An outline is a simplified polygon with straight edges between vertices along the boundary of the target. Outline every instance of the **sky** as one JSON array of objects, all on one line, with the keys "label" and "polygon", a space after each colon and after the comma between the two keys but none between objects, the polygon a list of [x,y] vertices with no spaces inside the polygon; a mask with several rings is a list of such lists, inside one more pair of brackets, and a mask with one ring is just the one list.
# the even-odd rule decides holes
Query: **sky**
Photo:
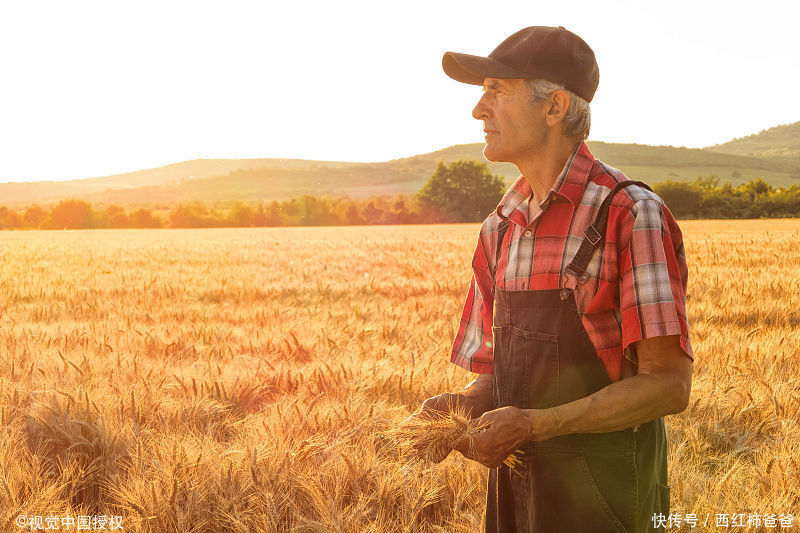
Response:
[{"label": "sky", "polygon": [[114,174],[200,158],[294,158],[346,161],[384,161],[483,140],[482,123],[470,117],[482,89],[450,80],[441,69],[441,56],[446,50],[487,56],[509,34],[530,25],[561,25],[581,36],[595,50],[601,81],[593,102],[590,140],[693,147],[707,146],[800,120],[800,99],[795,97],[800,81],[797,1],[720,2],[712,1],[507,1],[437,0],[394,2],[218,1],[29,1],[0,3],[0,182],[81,178]]}]

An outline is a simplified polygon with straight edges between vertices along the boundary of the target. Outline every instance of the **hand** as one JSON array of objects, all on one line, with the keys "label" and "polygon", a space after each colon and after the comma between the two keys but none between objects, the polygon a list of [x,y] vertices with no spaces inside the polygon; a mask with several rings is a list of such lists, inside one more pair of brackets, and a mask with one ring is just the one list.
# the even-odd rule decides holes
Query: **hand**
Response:
[{"label": "hand", "polygon": [[[420,410],[406,419],[405,423],[416,418],[423,418],[437,412],[445,413],[458,408],[463,409],[469,413],[474,412],[474,407],[472,399],[462,394],[456,393],[445,393],[429,398],[424,401]],[[449,454],[451,450],[443,450],[436,456],[428,458],[433,462],[438,463],[444,460]]]},{"label": "hand", "polygon": [[[494,380],[492,374],[479,374],[463,391],[456,393],[445,393],[426,399],[423,403],[420,411],[410,416],[406,421],[407,422],[415,418],[428,416],[435,412],[445,413],[454,410],[464,411],[468,418],[473,419],[492,409],[493,401],[493,386]],[[448,456],[451,450],[442,450],[437,456],[430,458],[433,462],[440,462]]]},{"label": "hand", "polygon": [[427,399],[423,403],[419,411],[411,415],[407,420],[417,417],[429,415],[434,412],[446,413],[453,410],[458,409],[464,410],[471,419],[481,415],[482,411],[479,412],[475,401],[472,397],[459,393],[444,393]]},{"label": "hand", "polygon": [[422,405],[421,412],[425,412],[436,411],[445,413],[457,409],[455,408],[468,409],[471,407],[469,398],[466,397],[458,393],[443,393],[425,400]]},{"label": "hand", "polygon": [[511,406],[507,406],[487,412],[477,421],[477,425],[486,427],[483,431],[471,439],[460,439],[454,448],[467,458],[477,461],[490,468],[496,468],[513,452],[527,442],[533,440],[535,433],[534,424],[528,411]]}]

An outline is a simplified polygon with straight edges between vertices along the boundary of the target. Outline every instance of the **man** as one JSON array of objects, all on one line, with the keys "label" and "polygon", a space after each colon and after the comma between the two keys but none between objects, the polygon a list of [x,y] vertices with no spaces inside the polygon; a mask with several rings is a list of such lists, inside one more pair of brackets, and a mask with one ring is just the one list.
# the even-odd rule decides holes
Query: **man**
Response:
[{"label": "man", "polygon": [[[599,74],[593,51],[582,39],[564,28],[528,27],[510,36],[487,57],[446,52],[442,69],[455,80],[483,86],[484,91],[472,114],[484,123],[486,159],[514,163],[521,174],[496,209],[483,223],[473,259],[473,276],[450,361],[480,375],[462,391],[429,398],[415,417],[458,403],[487,428],[470,442],[458,442],[454,449],[490,468],[486,517],[486,532],[565,532],[646,531],[654,529],[653,513],[669,514],[666,445],[663,416],[683,411],[688,405],[693,357],[685,312],[687,270],[681,232],[667,207],[648,187],[593,158],[586,144],[590,122],[589,106],[598,84]],[[512,473],[503,460],[517,449],[522,463]]]}]

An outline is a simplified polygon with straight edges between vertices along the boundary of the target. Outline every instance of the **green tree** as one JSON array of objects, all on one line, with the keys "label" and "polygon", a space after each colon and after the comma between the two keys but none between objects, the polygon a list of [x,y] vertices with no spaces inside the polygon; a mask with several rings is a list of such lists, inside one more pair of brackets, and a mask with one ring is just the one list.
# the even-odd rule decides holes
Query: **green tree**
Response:
[{"label": "green tree", "polygon": [[114,205],[111,205],[102,212],[99,217],[99,225],[103,227],[114,228],[125,228],[130,227],[130,221],[128,216],[122,207]]},{"label": "green tree", "polygon": [[261,227],[265,226],[266,216],[264,209],[263,203],[259,202],[258,206],[253,216],[253,225],[257,227]]},{"label": "green tree", "polygon": [[96,214],[91,204],[84,201],[73,199],[69,199],[60,202],[53,208],[50,214],[50,220],[52,228],[78,229],[94,227]]},{"label": "green tree", "polygon": [[360,216],[358,209],[355,204],[351,202],[348,207],[344,219],[344,223],[347,225],[361,225],[365,224],[365,220]]},{"label": "green tree", "polygon": [[21,213],[3,206],[0,209],[0,228],[22,228],[24,223]]},{"label": "green tree", "polygon": [[[236,201],[231,209],[230,220],[231,225],[238,227],[250,227],[255,225],[256,215],[256,210],[240,201]],[[261,208],[263,216],[263,205]]]},{"label": "green tree", "polygon": [[661,198],[675,217],[686,217],[697,216],[700,210],[700,206],[703,196],[703,194],[698,185],[688,183],[669,180],[663,183],[653,184],[653,191]]},{"label": "green tree", "polygon": [[485,164],[477,161],[459,160],[446,166],[440,161],[433,174],[425,185],[418,193],[418,199],[425,209],[438,211],[454,222],[479,222],[485,219],[497,205],[502,198],[505,188],[502,178],[491,174]]},{"label": "green tree", "polygon": [[720,185],[720,180],[718,176],[714,174],[706,177],[702,176],[698,176],[692,184],[699,190],[705,194],[708,193],[712,193],[718,189]]},{"label": "green tree", "polygon": [[217,227],[224,226],[224,220],[215,212],[210,210],[203,202],[196,201],[186,204],[180,204],[169,213],[170,227],[188,228],[197,227]]},{"label": "green tree", "polygon": [[327,197],[318,197],[308,194],[303,194],[299,200],[299,213],[300,215],[299,224],[303,226],[314,226],[337,225],[339,222],[338,218],[331,212],[330,199]]},{"label": "green tree", "polygon": [[161,219],[157,217],[149,210],[144,208],[141,208],[131,213],[129,218],[131,227],[138,228],[158,228],[162,227]]},{"label": "green tree", "polygon": [[772,190],[771,185],[762,177],[758,177],[747,182],[739,186],[738,190],[751,200],[753,201],[762,196],[768,195]]},{"label": "green tree", "polygon": [[406,204],[404,197],[399,194],[392,205],[391,212],[388,217],[389,224],[407,224],[412,222],[412,215]]},{"label": "green tree", "polygon": [[33,205],[26,210],[23,216],[24,223],[28,227],[34,228],[38,228],[47,217],[47,212],[43,208],[38,205]]},{"label": "green tree", "polygon": [[283,226],[287,225],[288,216],[283,203],[274,200],[271,201],[265,215],[264,222],[264,226],[275,227]]},{"label": "green tree", "polygon": [[370,200],[362,210],[362,217],[366,224],[382,224],[384,216],[384,210],[374,204],[377,203],[373,200]]}]

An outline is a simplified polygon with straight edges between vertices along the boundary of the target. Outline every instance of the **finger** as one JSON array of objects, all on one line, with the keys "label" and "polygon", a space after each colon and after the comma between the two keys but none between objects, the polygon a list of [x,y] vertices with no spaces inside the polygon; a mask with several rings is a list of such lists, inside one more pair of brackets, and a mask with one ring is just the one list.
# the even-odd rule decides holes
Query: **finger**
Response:
[{"label": "finger", "polygon": [[502,461],[498,461],[496,460],[492,462],[488,461],[485,463],[482,463],[489,468],[499,468],[503,463]]},{"label": "finger", "polygon": [[467,438],[462,438],[455,444],[454,449],[460,452],[465,456],[469,457],[470,442]]},{"label": "finger", "polygon": [[492,424],[491,419],[487,418],[486,415],[483,415],[477,419],[476,425],[477,429],[481,430],[482,429],[487,429]]}]

